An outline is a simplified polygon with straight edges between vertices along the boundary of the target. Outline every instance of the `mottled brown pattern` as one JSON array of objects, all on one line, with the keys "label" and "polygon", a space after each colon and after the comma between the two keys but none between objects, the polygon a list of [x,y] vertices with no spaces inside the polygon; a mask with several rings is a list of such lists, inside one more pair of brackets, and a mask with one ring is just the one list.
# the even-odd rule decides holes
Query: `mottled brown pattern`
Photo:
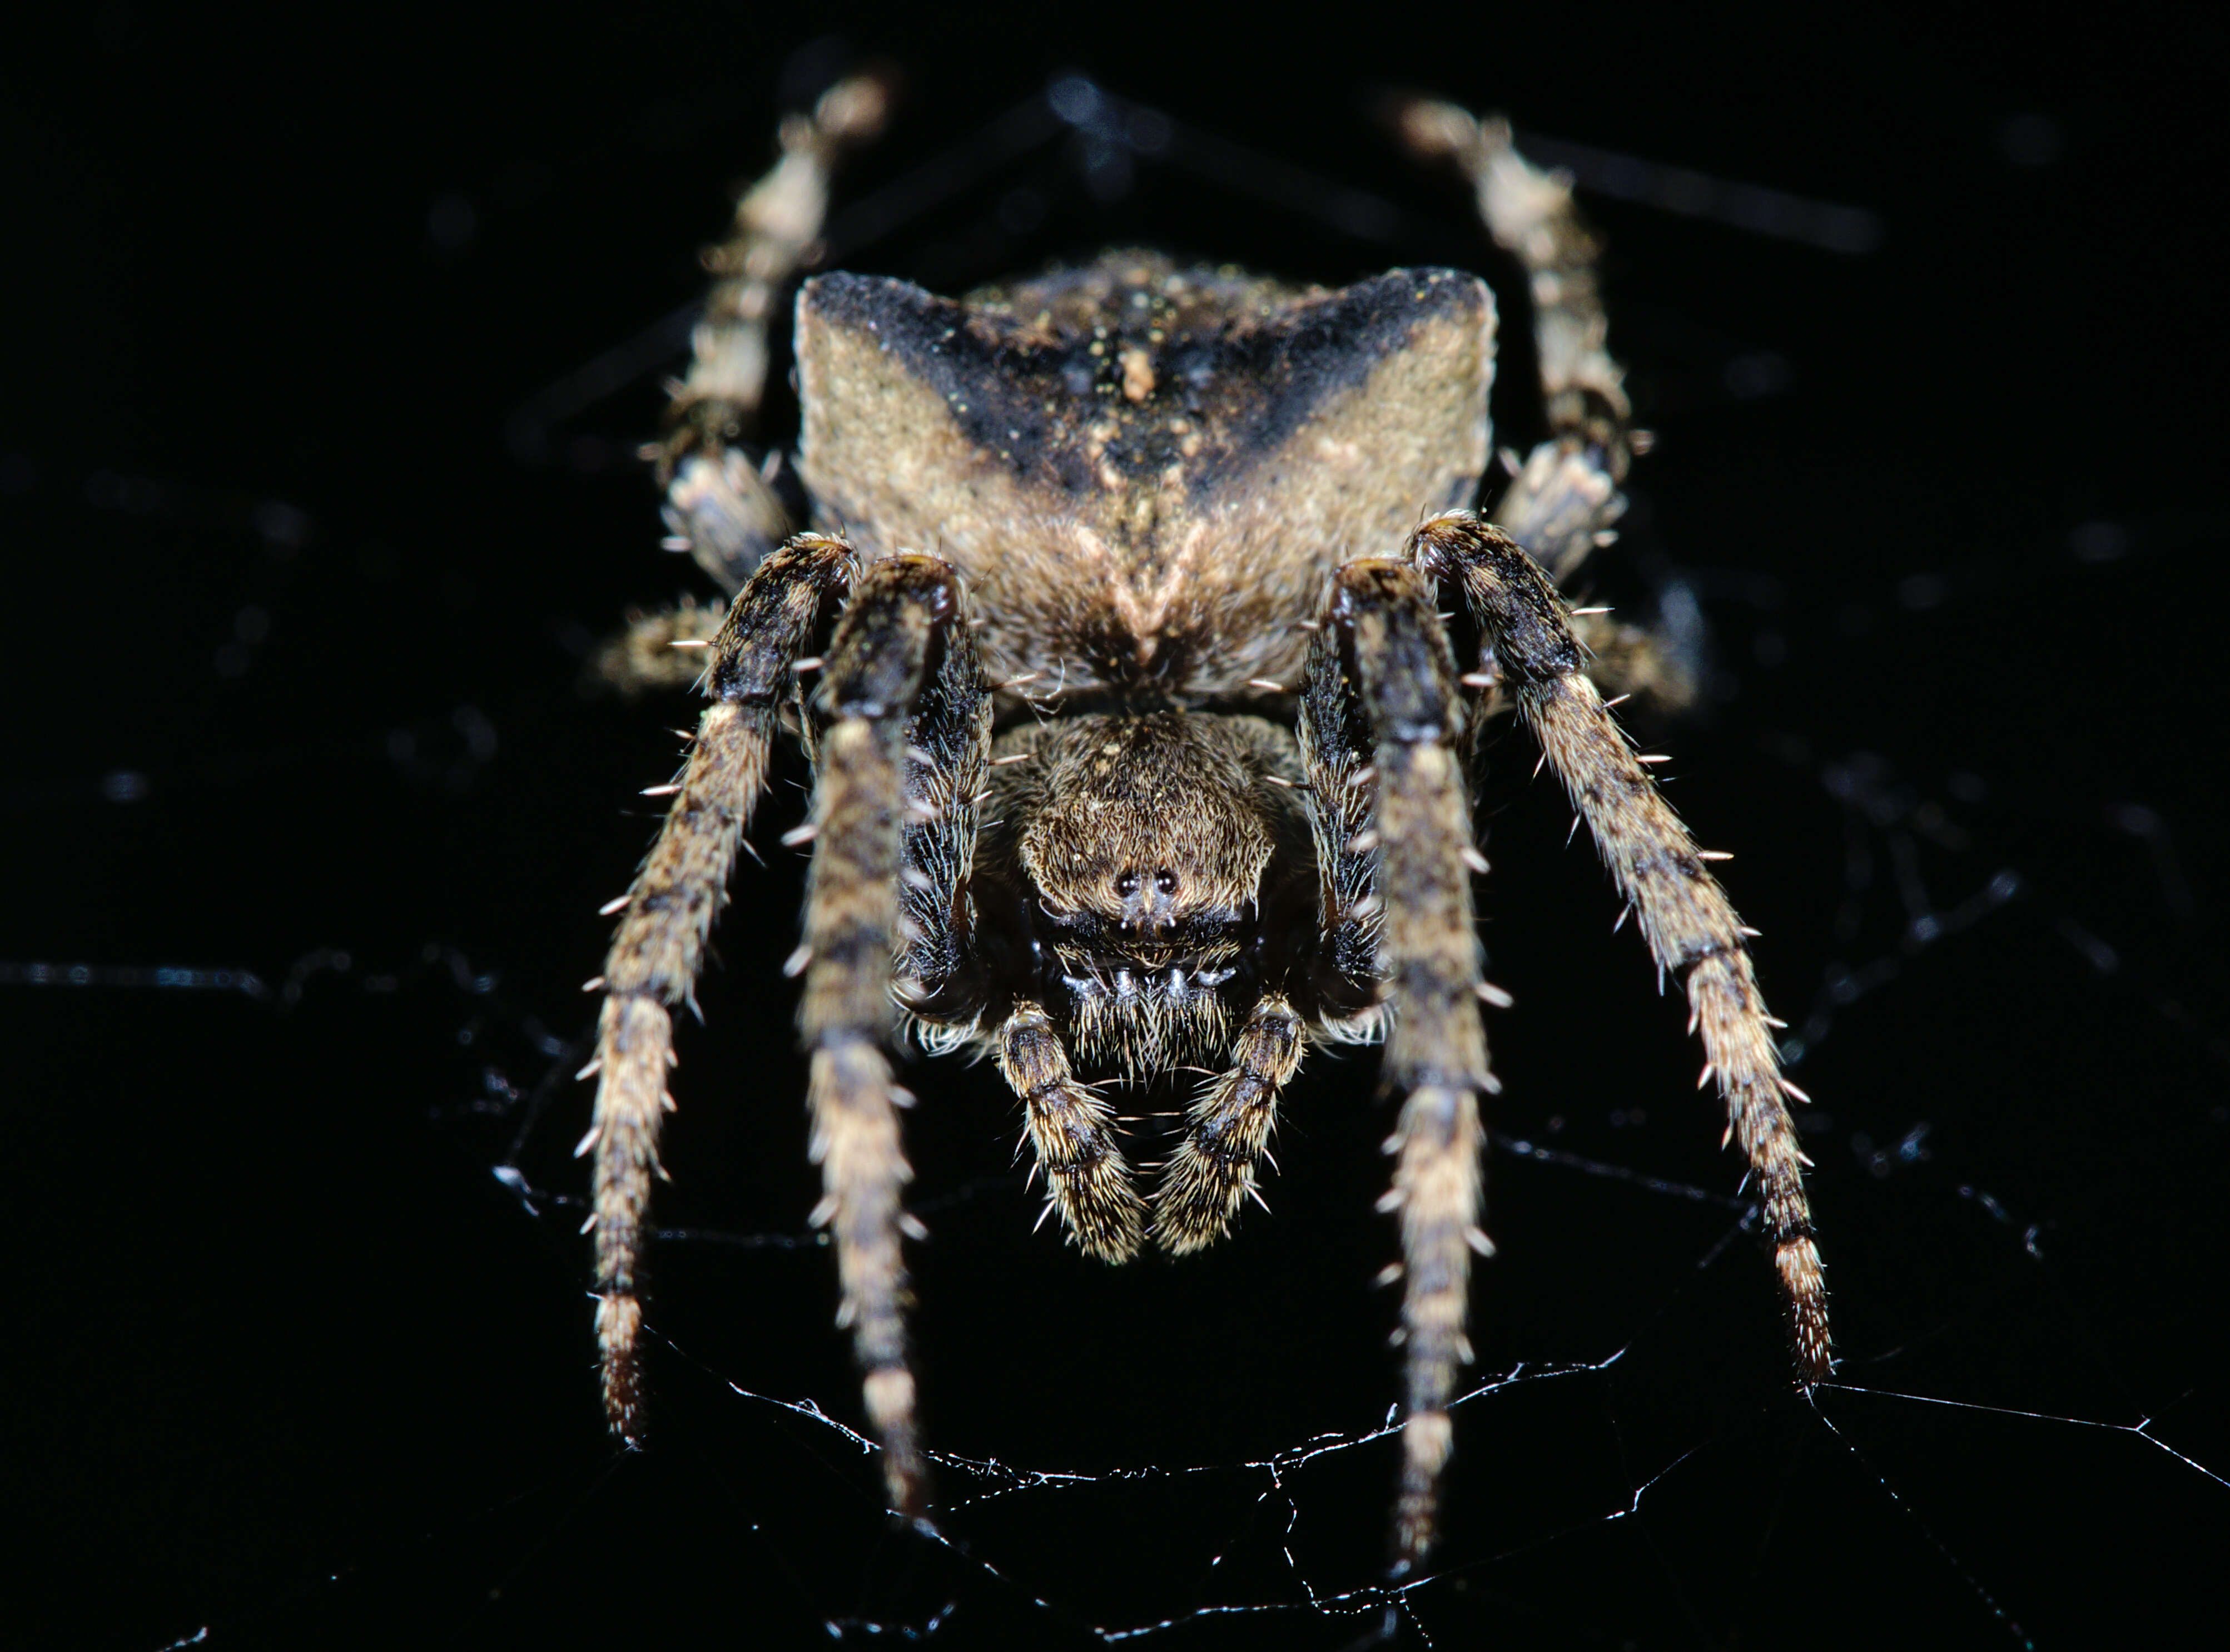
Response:
[{"label": "mottled brown pattern", "polygon": [[[1484,720],[1514,707],[1580,808],[1660,965],[1679,976],[1763,1204],[1803,1383],[1829,1370],[1825,1299],[1776,1055],[1738,920],[1603,706],[1556,583],[1608,535],[1634,437],[1592,268],[1595,249],[1563,184],[1524,165],[1500,127],[1438,105],[1411,105],[1402,125],[1413,146],[1466,169],[1491,230],[1528,269],[1553,436],[1514,468],[1505,532],[1469,513],[1486,460],[1495,310],[1478,281],[1448,270],[1399,271],[1332,293],[1127,252],[954,301],[891,280],[832,274],[805,284],[795,318],[803,423],[799,455],[753,461],[734,442],[757,404],[772,284],[808,260],[836,150],[881,119],[877,86],[848,82],[784,132],[784,162],[745,202],[665,455],[674,531],[737,595],[706,657],[707,711],[661,837],[630,894],[606,971],[595,1129],[600,1336],[612,1426],[639,1435],[642,1237],[673,1053],[669,1007],[689,993],[782,718],[791,717],[816,771],[810,817],[787,841],[813,843],[799,1025],[811,1059],[812,1155],[892,1507],[918,1513],[927,1498],[906,1344],[905,1160],[898,1041],[992,1055],[1015,1094],[1050,1215],[1095,1260],[1198,1249],[1229,1232],[1266,1165],[1280,1099],[1312,1041],[1384,1042],[1407,1388],[1393,1566],[1408,1577],[1433,1549],[1466,1338],[1471,1258],[1482,1255],[1482,1098],[1492,1094],[1471,880],[1488,868],[1474,844],[1467,769]],[[1110,1087],[1161,1086],[1207,1068],[1151,1188],[1128,1154]],[[1639,630],[1579,618],[1621,683],[1679,698],[1678,673]],[[757,510],[793,462],[824,526],[770,550]],[[679,675],[648,658],[654,621],[615,676]]]},{"label": "mottled brown pattern", "polygon": [[[1494,308],[1478,279],[1444,270],[1397,272],[1337,293],[1302,292],[1118,252],[1080,270],[967,302],[940,299],[900,281],[837,274],[809,281],[798,301],[797,352],[805,416],[799,465],[826,523],[843,525],[866,551],[935,544],[967,578],[986,619],[983,641],[1000,657],[1066,687],[1193,701],[1297,672],[1306,642],[1289,624],[1312,609],[1330,565],[1399,543],[1419,513],[1474,497],[1487,455]],[[1127,376],[1120,357],[1144,351],[1150,371]]]}]

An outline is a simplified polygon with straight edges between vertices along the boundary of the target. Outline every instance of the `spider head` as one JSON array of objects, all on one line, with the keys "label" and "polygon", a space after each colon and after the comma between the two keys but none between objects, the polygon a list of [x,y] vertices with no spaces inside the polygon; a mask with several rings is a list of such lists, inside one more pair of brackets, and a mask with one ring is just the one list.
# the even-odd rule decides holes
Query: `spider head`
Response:
[{"label": "spider head", "polygon": [[1079,1055],[1087,1063],[1120,1068],[1140,1080],[1182,1062],[1221,1059],[1236,1003],[1260,975],[1265,879],[1290,830],[1288,797],[1266,779],[1264,753],[1231,720],[1171,712],[1084,716],[1052,728],[1039,742],[1027,783],[1011,806],[1016,854],[1047,1002],[1067,1004]]}]

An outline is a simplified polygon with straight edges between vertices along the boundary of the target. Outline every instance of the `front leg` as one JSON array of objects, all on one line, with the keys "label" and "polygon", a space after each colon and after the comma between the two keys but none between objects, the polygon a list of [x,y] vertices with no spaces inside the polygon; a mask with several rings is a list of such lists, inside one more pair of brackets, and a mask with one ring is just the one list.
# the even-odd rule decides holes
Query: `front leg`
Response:
[{"label": "front leg", "polygon": [[688,763],[675,793],[660,836],[620,907],[625,909],[598,985],[605,993],[596,1058],[582,1075],[599,1077],[592,1127],[577,1151],[595,1151],[593,1226],[596,1232],[599,1338],[604,1408],[610,1428],[633,1443],[641,1433],[638,1362],[643,1241],[663,1113],[673,1106],[666,1087],[674,1060],[670,1006],[692,998],[712,920],[722,906],[738,847],[765,781],[778,714],[795,693],[794,663],[855,568],[850,546],[827,536],[806,534],[768,556],[731,610],[714,647],[710,687],[715,703],[702,717]]},{"label": "front leg", "polygon": [[[1374,923],[1377,946],[1370,969],[1390,998],[1384,1081],[1405,1098],[1389,1148],[1398,1158],[1386,1207],[1400,1215],[1406,1281],[1402,1334],[1408,1362],[1404,1462],[1395,1518],[1394,1573],[1404,1577],[1423,1559],[1435,1539],[1438,1483],[1453,1444],[1448,1405],[1458,1366],[1471,1356],[1465,1333],[1471,1254],[1486,1246],[1479,1225],[1483,1133],[1477,1098],[1493,1090],[1478,1002],[1482,987],[1468,874],[1475,855],[1460,746],[1464,715],[1449,650],[1428,582],[1408,563],[1363,558],[1339,569],[1312,651],[1300,720],[1303,750],[1321,818],[1344,832],[1365,801],[1369,823],[1333,847],[1373,868],[1375,893],[1323,915],[1333,939],[1343,924]],[[1338,867],[1326,872],[1330,894],[1340,895]]]},{"label": "front leg", "polygon": [[1509,694],[1589,828],[1602,856],[1633,909],[1660,968],[1684,982],[1691,1009],[1691,1031],[1700,1031],[1707,1058],[1703,1082],[1716,1079],[1727,1111],[1727,1138],[1741,1144],[1756,1184],[1785,1305],[1798,1382],[1808,1384],[1827,1378],[1832,1360],[1824,1281],[1801,1171],[1805,1164],[1785,1097],[1801,1094],[1781,1076],[1770,1019],[1756,980],[1743,926],[1689,834],[1658,792],[1586,674],[1558,593],[1544,571],[1502,531],[1462,512],[1429,520],[1414,535],[1410,552],[1425,574],[1460,585],[1482,636],[1482,662]]},{"label": "front leg", "polygon": [[[807,974],[800,1023],[811,1057],[812,1158],[822,1165],[825,1193],[814,1218],[833,1232],[842,1290],[840,1322],[852,1326],[869,1419],[882,1442],[891,1506],[905,1514],[918,1511],[925,1478],[914,1425],[915,1382],[906,1363],[902,1232],[919,1232],[900,1207],[900,1191],[911,1174],[900,1145],[898,1110],[911,1099],[893,1083],[888,1055],[896,1018],[891,999],[894,954],[910,950],[899,891],[910,817],[926,811],[908,798],[909,738],[935,692],[939,655],[964,677],[975,670],[957,576],[938,558],[903,553],[877,564],[867,575],[833,638],[816,709],[827,721],[818,740],[818,771],[810,827],[815,844],[801,957]],[[989,732],[980,713],[960,719],[961,735],[979,755]]]}]

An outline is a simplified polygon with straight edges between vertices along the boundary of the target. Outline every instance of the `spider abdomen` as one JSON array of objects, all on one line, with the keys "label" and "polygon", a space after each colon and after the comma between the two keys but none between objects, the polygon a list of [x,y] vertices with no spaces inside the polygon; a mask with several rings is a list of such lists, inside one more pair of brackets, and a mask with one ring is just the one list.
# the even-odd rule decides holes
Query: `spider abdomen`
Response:
[{"label": "spider abdomen", "polygon": [[1488,453],[1495,315],[1491,293],[1477,278],[1449,270],[1395,271],[1336,292],[1294,289],[1254,277],[1178,268],[1157,255],[1116,251],[1082,268],[953,301],[896,280],[833,274],[806,283],[798,300],[796,339],[803,420],[798,466],[823,518],[867,550],[935,549],[962,571],[980,602],[988,649],[1074,689],[1150,693],[1191,701],[1241,693],[1249,679],[1282,680],[1299,668],[1305,640],[1291,623],[1312,608],[1326,566],[1399,541],[1420,515],[1473,498]]}]

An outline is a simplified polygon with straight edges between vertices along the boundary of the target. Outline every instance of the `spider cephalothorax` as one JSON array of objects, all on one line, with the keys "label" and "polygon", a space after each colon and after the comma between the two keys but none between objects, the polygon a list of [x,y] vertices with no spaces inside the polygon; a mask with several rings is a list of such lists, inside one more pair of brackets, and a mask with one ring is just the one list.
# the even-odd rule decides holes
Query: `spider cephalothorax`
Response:
[{"label": "spider cephalothorax", "polygon": [[[1063,1002],[1075,1051],[1087,1066],[1117,1070],[1135,1081],[1222,1056],[1241,1000],[1289,966],[1294,926],[1313,921],[1313,888],[1297,889],[1293,858],[1307,852],[1306,823],[1290,787],[1298,776],[1291,739],[1260,720],[1163,711],[1128,716],[1105,713],[1018,728],[1006,741],[992,795],[1003,823],[986,837],[983,923],[988,944],[1014,961],[1008,991]],[[1279,881],[1265,890],[1276,856]]]},{"label": "spider cephalothorax", "polygon": [[[1627,410],[1568,192],[1517,158],[1501,129],[1438,105],[1410,107],[1406,135],[1469,170],[1491,230],[1528,266],[1553,435],[1518,472],[1489,523],[1471,513],[1488,455],[1495,307],[1479,280],[1449,270],[1399,270],[1331,293],[1130,253],[954,301],[896,281],[832,274],[800,289],[794,338],[803,421],[795,463],[812,519],[790,521],[773,476],[732,445],[755,410],[773,289],[804,257],[835,152],[881,118],[874,85],[848,81],[784,133],[786,160],[744,203],[663,457],[675,533],[734,591],[704,681],[712,699],[664,830],[631,892],[605,973],[594,1144],[605,1398],[615,1428],[636,1431],[641,1240],[672,1052],[668,1005],[687,996],[782,720],[796,717],[815,760],[812,884],[798,952],[815,1159],[893,1505],[918,1510],[924,1487],[904,1329],[903,1159],[892,1061],[906,1026],[932,1052],[972,1046],[995,1058],[1017,1096],[1054,1209],[1086,1253],[1119,1262],[1151,1240],[1183,1254],[1226,1233],[1253,1184],[1286,1084],[1312,1040],[1386,1040],[1383,1085],[1401,1099],[1390,1194],[1402,1228],[1408,1395],[1395,1564],[1410,1567],[1431,1544],[1474,1250],[1487,1063],[1470,879],[1486,867],[1473,842],[1467,772],[1479,723],[1515,709],[1571,794],[1663,968],[1679,977],[1761,1197],[1803,1381],[1828,1369],[1824,1296],[1776,1056],[1739,920],[1608,713],[1556,584],[1619,514]],[[1091,1078],[1149,1082],[1188,1068],[1211,1073],[1149,1186]],[[1647,639],[1592,627],[1626,661],[1647,661]]]}]

